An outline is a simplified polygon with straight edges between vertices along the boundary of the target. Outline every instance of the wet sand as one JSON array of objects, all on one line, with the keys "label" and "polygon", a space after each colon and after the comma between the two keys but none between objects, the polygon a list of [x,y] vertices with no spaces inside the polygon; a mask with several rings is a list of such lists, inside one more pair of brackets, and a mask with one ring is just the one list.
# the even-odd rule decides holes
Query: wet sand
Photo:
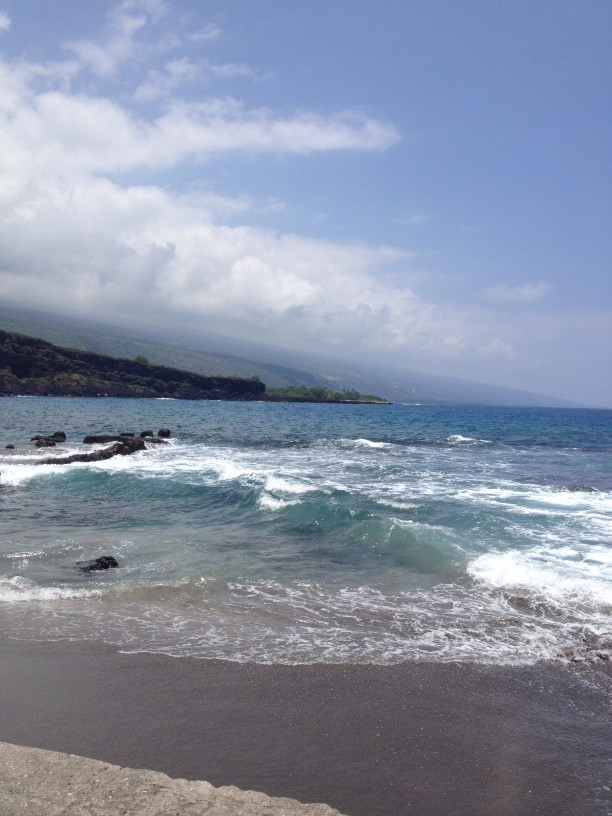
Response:
[{"label": "wet sand", "polygon": [[605,816],[612,812],[612,720],[608,694],[561,667],[497,668],[429,663],[394,666],[268,666],[121,654],[106,645],[61,642],[33,643],[6,640],[0,644],[0,741],[75,754],[130,768],[144,768],[178,778],[205,780],[216,786],[231,785],[306,802],[324,802],[349,816]]}]

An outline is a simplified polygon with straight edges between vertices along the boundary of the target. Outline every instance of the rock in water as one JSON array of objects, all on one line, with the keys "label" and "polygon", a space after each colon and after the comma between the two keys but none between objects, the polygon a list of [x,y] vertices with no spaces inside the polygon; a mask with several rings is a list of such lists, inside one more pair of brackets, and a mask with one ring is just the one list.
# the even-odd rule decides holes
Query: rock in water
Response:
[{"label": "rock in water", "polygon": [[165,429],[160,429],[158,432],[158,437],[165,438],[167,438],[171,436],[171,432],[169,429],[163,428]]},{"label": "rock in water", "polygon": [[[30,441],[36,441],[37,443],[41,440],[46,440],[46,441],[55,443],[60,442],[66,442],[66,436],[65,432],[61,431],[56,431],[51,435],[42,435],[38,434],[31,438]],[[44,446],[43,444],[38,446]]]},{"label": "rock in water", "polygon": [[98,558],[84,561],[79,561],[75,564],[81,571],[88,572],[102,570],[106,570],[110,568],[119,567],[118,563],[114,557],[110,556],[103,556]]},{"label": "rock in water", "polygon": [[143,439],[132,437],[122,437],[120,442],[117,442],[108,448],[100,449],[84,454],[75,454],[64,457],[58,457],[42,459],[34,464],[56,465],[69,464],[76,462],[81,462],[102,461],[111,458],[116,455],[128,455],[141,450],[147,450]]},{"label": "rock in water", "polygon": [[106,443],[111,442],[120,441],[121,437],[115,434],[116,435],[86,435],[83,440],[83,444]]}]

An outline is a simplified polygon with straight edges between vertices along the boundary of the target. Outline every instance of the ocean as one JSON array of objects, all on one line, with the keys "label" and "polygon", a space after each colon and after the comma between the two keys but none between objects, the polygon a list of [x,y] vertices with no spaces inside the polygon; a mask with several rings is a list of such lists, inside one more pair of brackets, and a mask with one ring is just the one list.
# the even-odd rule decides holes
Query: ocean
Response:
[{"label": "ocean", "polygon": [[[420,661],[523,665],[544,661],[596,663],[612,657],[612,411],[427,405],[364,405],[59,398],[1,398],[0,403],[0,634],[18,640],[102,641],[124,651],[271,664],[391,664]],[[45,457],[92,450],[81,443],[85,434],[156,431],[166,426],[173,432],[168,444],[98,463],[36,464]],[[78,560],[114,555],[120,567],[86,574],[75,567]],[[51,450],[36,449],[30,437],[65,430],[68,440]]]}]

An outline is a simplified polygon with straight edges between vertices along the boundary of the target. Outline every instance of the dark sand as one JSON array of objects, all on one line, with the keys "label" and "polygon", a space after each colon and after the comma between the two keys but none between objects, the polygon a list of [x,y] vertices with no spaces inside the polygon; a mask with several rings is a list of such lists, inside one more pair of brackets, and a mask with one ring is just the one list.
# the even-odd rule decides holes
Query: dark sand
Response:
[{"label": "dark sand", "polygon": [[490,668],[467,665],[411,664],[390,667],[338,666],[273,667],[169,658],[153,655],[121,655],[108,646],[96,644],[4,642],[0,644],[0,741],[76,754],[127,767],[160,771],[174,777],[205,780],[216,786],[231,785],[306,802],[324,802],[351,816],[603,816],[612,813],[612,718],[607,695],[565,669],[546,666],[527,668]]}]

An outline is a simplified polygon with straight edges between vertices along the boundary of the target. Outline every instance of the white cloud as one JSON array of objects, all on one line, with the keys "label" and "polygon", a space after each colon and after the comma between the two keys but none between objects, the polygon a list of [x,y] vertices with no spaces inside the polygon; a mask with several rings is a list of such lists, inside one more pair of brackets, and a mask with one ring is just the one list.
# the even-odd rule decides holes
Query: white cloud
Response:
[{"label": "white cloud", "polygon": [[144,51],[150,50],[137,41],[136,35],[148,25],[159,21],[167,11],[165,3],[161,0],[125,0],[119,6],[109,12],[105,36],[102,41],[84,39],[67,43],[66,48],[74,53],[82,64],[100,76],[111,76],[124,61],[139,59]]},{"label": "white cloud", "polygon": [[218,26],[212,23],[210,23],[203,28],[191,34],[190,39],[196,42],[208,42],[218,38],[222,32]]},{"label": "white cloud", "polygon": [[151,69],[145,80],[134,92],[134,99],[139,102],[147,102],[172,95],[183,83],[192,82],[202,75],[202,69],[185,57],[170,61],[166,64],[163,70]]},{"label": "white cloud", "polygon": [[[388,342],[380,326],[401,307],[418,312],[418,298],[411,292],[379,289],[375,275],[405,257],[397,248],[332,243],[250,226],[224,226],[223,218],[247,211],[281,209],[284,203],[274,200],[258,202],[246,196],[228,197],[208,191],[182,196],[155,186],[123,186],[109,175],[143,168],[175,168],[186,160],[206,161],[219,152],[308,154],[316,151],[385,149],[400,139],[394,127],[363,114],[346,111],[326,116],[306,111],[286,115],[267,109],[251,109],[233,98],[210,98],[196,102],[173,99],[156,119],[138,115],[114,99],[69,90],[81,61],[102,75],[115,70],[153,13],[163,14],[161,3],[123,2],[113,17],[105,40],[72,44],[77,60],[55,65],[0,63],[0,165],[4,183],[0,192],[0,287],[5,298],[59,310],[67,301],[83,315],[110,315],[198,325],[203,320],[220,331],[233,323],[241,333],[260,336],[263,327],[280,342],[289,327],[299,347],[327,336],[331,346],[341,347],[349,335],[357,343]],[[171,95],[183,82],[197,79],[199,67],[187,58],[178,58],[149,73],[135,95],[144,101]],[[389,331],[399,339],[406,332],[393,317]],[[43,76],[47,89],[38,89]]]},{"label": "white cloud", "polygon": [[408,216],[403,216],[396,219],[398,224],[402,224],[408,226],[415,226],[423,224],[430,220],[430,215],[427,213],[418,213]]},{"label": "white cloud", "polygon": [[4,12],[0,11],[0,31],[9,31],[11,24],[11,18]]},{"label": "white cloud", "polygon": [[230,63],[213,65],[212,63],[209,67],[211,71],[215,76],[228,78],[231,77],[245,76],[254,78],[257,74],[250,67],[244,64]]},{"label": "white cloud", "polygon": [[[61,63],[0,63],[0,290],[4,298],[49,310],[75,309],[80,315],[143,326],[182,326],[259,339],[300,349],[323,349],[353,357],[374,358],[422,369],[447,365],[446,373],[484,379],[498,366],[539,374],[533,347],[571,336],[570,322],[524,310],[519,319],[494,304],[537,302],[550,290],[546,283],[489,287],[490,309],[428,303],[404,282],[414,277],[414,256],[395,247],[328,241],[251,225],[256,213],[283,208],[283,202],[256,198],[258,193],[228,196],[206,188],[200,172],[194,182],[202,188],[185,196],[156,184],[122,184],[120,173],[179,169],[185,162],[211,162],[217,154],[306,154],[339,150],[383,150],[401,139],[395,127],[366,114],[347,111],[324,115],[312,111],[280,112],[264,108],[254,109],[231,97],[181,100],[183,84],[215,76],[210,63],[181,56],[147,65],[121,99],[102,94],[102,79],[97,94],[73,90],[84,64],[102,76],[111,76],[125,60],[142,58],[146,28],[162,18],[166,6],[156,0],[125,0],[111,16],[105,38],[72,44],[74,58]],[[133,95],[141,102],[162,101],[156,115],[131,109]],[[200,33],[201,42],[220,36],[214,25]],[[422,223],[427,216],[416,213],[409,223]]]},{"label": "white cloud", "polygon": [[214,154],[240,151],[250,153],[269,152],[305,154],[318,151],[383,149],[400,138],[393,127],[371,118],[349,113],[325,117],[310,112],[282,117],[269,110],[249,110],[234,99],[211,99],[201,103],[173,102],[162,115],[153,121],[137,117],[109,99],[52,91],[36,94],[25,88],[21,77],[16,78],[5,71],[9,78],[4,95],[4,125],[0,134],[0,156],[24,173],[38,176],[83,173],[110,173],[144,167],[157,168],[172,167],[188,159],[205,160]]},{"label": "white cloud", "polygon": [[541,300],[548,294],[551,289],[550,285],[544,282],[538,282],[515,286],[506,285],[502,284],[484,289],[483,293],[485,297],[491,300],[503,303],[533,303]]}]

